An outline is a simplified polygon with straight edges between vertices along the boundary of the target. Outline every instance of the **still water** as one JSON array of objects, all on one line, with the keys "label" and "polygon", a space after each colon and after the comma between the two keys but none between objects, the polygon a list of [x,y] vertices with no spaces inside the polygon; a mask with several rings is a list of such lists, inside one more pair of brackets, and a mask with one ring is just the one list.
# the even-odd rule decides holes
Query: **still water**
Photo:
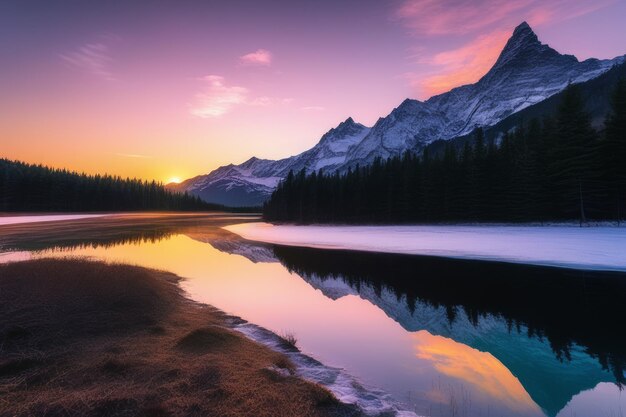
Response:
[{"label": "still water", "polygon": [[170,271],[186,279],[181,283],[190,298],[214,306],[277,333],[293,333],[301,350],[327,365],[341,367],[366,386],[386,390],[401,407],[424,416],[623,416],[626,411],[626,398],[622,392],[626,362],[626,320],[623,311],[626,300],[626,275],[427,257],[276,246],[246,241],[220,227],[257,219],[247,216],[217,215],[165,215],[141,214],[0,227],[0,262],[52,256],[83,256],[110,261],[123,262]]}]

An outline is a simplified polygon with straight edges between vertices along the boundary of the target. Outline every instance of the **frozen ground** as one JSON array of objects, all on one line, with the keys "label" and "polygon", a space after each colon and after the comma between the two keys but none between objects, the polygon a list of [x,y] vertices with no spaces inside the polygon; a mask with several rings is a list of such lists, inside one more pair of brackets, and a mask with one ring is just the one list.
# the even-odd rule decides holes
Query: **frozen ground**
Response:
[{"label": "frozen ground", "polygon": [[105,214],[74,214],[70,215],[31,215],[9,216],[0,216],[0,226],[4,225],[39,222],[54,221],[73,220],[80,219],[105,216]]},{"label": "frozen ground", "polygon": [[313,226],[273,225],[265,223],[249,223],[228,226],[224,228],[246,239],[283,245],[393,253],[426,255],[468,259],[487,260],[584,269],[626,271],[626,228],[608,226],[588,227],[583,228],[566,225],[540,226],[392,226]]}]

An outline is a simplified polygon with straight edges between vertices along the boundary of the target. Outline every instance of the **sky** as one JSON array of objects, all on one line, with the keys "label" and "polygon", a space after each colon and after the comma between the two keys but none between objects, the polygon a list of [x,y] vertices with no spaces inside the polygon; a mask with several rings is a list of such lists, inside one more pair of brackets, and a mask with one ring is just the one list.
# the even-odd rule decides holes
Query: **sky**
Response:
[{"label": "sky", "polygon": [[0,157],[94,173],[106,173],[168,182],[210,172],[221,165],[242,162],[253,156],[275,159],[299,153],[314,145],[322,134],[350,116],[369,127],[408,97],[423,100],[454,87],[476,81],[491,67],[516,25],[527,20],[542,41],[561,51],[585,59],[590,57],[605,58],[626,54],[626,0],[316,0],[248,0],[151,0],[4,0],[0,2]]}]

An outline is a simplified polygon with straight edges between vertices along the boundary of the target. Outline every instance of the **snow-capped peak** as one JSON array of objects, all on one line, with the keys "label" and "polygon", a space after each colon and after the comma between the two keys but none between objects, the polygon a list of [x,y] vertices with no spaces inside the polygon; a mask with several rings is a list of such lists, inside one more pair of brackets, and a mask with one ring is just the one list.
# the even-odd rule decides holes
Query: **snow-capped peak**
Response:
[{"label": "snow-capped peak", "polygon": [[532,28],[525,22],[515,28],[515,29],[511,37],[510,37],[500,55],[498,60],[494,66],[495,68],[510,60],[527,49],[535,49],[541,46],[541,43]]},{"label": "snow-capped peak", "polygon": [[348,117],[347,119],[339,124],[337,128],[340,128],[344,126],[348,126],[357,124],[353,119],[352,117]]},{"label": "snow-capped peak", "polygon": [[311,172],[321,170],[325,172],[345,171],[356,164],[367,165],[378,157],[385,159],[409,151],[419,152],[426,146],[436,140],[446,140],[468,134],[477,127],[493,126],[512,114],[557,94],[569,84],[582,82],[598,77],[613,67],[624,62],[624,56],[609,60],[588,59],[582,62],[570,55],[563,55],[540,41],[528,23],[524,22],[515,28],[494,66],[477,83],[458,87],[424,101],[406,99],[388,115],[379,119],[372,129],[356,122],[350,117],[325,133],[314,147],[298,155],[276,161],[252,158],[240,165],[220,167],[209,174],[188,180],[177,186],[177,190],[193,192],[207,201],[231,205],[251,205],[260,204],[267,199],[277,184],[290,170]]},{"label": "snow-capped peak", "polygon": [[538,39],[534,31],[526,21],[521,22],[514,30],[510,40],[518,38],[524,39],[529,38],[534,42],[538,42]]},{"label": "snow-capped peak", "polygon": [[289,171],[298,172],[303,169],[308,173],[321,170],[332,171],[345,163],[348,150],[359,143],[371,130],[350,117],[325,133],[317,144],[309,150],[297,155],[279,160],[270,160],[253,157],[238,165],[229,164],[216,169],[206,175],[193,178],[179,185],[175,189],[179,191],[188,191],[208,201],[231,206],[252,206],[262,204],[269,196],[282,178],[286,177]]},{"label": "snow-capped peak", "polygon": [[413,112],[418,110],[421,105],[424,103],[418,100],[407,98],[396,108],[396,111],[401,112],[409,112],[407,113]]},{"label": "snow-capped peak", "polygon": [[368,136],[358,145],[351,149],[347,158],[349,166],[370,164],[376,157],[387,158],[411,150],[418,152],[433,141],[441,139],[446,140],[468,134],[477,127],[492,126],[512,114],[541,101],[561,91],[571,82],[583,82],[601,75],[617,64],[624,62],[624,56],[610,60],[588,60],[581,62],[571,55],[562,55],[547,45],[541,43],[530,26],[524,22],[516,27],[494,66],[476,83],[455,88],[448,92],[432,97],[424,102],[406,99],[386,117],[378,121]]},{"label": "snow-capped peak", "polygon": [[573,63],[578,62],[576,58],[570,55],[562,55],[547,45],[541,43],[532,28],[525,22],[516,27],[512,35],[506,44],[495,64],[487,75],[488,75],[507,65],[520,66],[532,65],[538,62],[548,62],[549,60],[556,59]]},{"label": "snow-capped peak", "polygon": [[326,134],[324,134],[316,147],[330,141],[334,142],[335,141],[344,139],[349,136],[357,135],[365,129],[368,129],[363,125],[354,121],[351,116],[334,128],[330,129]]}]

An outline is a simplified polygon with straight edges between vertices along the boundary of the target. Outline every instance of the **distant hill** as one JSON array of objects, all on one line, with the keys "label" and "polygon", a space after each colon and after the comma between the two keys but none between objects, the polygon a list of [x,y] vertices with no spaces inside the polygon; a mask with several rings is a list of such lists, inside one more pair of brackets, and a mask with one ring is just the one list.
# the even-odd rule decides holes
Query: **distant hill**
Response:
[{"label": "distant hill", "polygon": [[206,201],[219,203],[229,206],[261,206],[266,201],[278,184],[291,170],[296,171],[304,169],[308,172],[320,170],[331,171],[338,169],[345,163],[348,150],[363,139],[368,133],[370,129],[356,122],[351,117],[334,128],[329,130],[314,147],[298,155],[278,160],[270,160],[253,157],[239,165],[230,164],[219,168],[206,175],[201,175],[167,187],[173,190],[182,192],[186,191],[201,198]]}]

